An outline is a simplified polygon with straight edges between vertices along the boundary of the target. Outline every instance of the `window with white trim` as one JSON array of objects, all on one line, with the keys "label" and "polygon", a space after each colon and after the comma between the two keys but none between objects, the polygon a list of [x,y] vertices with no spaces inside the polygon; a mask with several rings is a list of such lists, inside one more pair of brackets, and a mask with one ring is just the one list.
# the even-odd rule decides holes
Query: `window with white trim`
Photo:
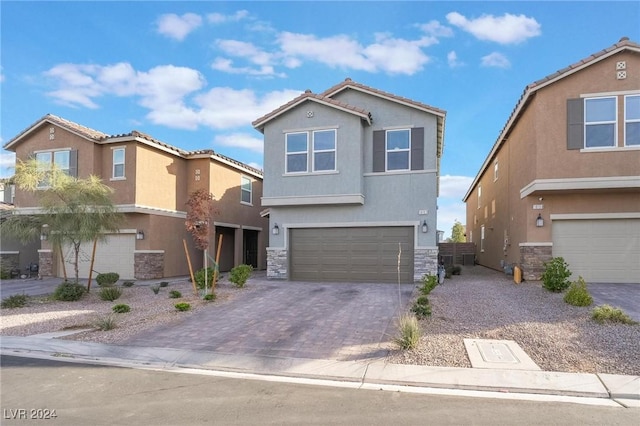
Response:
[{"label": "window with white trim", "polygon": [[313,171],[336,171],[336,129],[331,130],[325,130],[313,131]]},{"label": "window with white trim", "polygon": [[308,132],[300,132],[298,133],[290,133],[286,134],[286,173],[306,173],[308,170]]},{"label": "window with white trim", "polygon": [[77,164],[76,157],[77,151],[67,150],[58,150],[56,151],[43,151],[35,153],[35,159],[38,165],[38,170],[44,173],[45,177],[37,184],[37,188],[46,188],[50,186],[51,172],[54,167],[58,170],[70,176],[77,177],[77,172],[75,164]]},{"label": "window with white trim", "polygon": [[241,176],[241,203],[246,204],[252,204],[252,181],[249,177]]},{"label": "window with white trim", "polygon": [[406,170],[410,170],[411,161],[410,156],[411,152],[410,133],[410,129],[403,129],[399,130],[386,130],[386,171]]},{"label": "window with white trim", "polygon": [[640,146],[640,95],[630,95],[625,97],[625,146]]},{"label": "window with white trim", "polygon": [[480,238],[480,251],[483,252],[484,252],[484,248],[485,232],[485,227],[483,224],[480,229],[481,233]]},{"label": "window with white trim", "polygon": [[602,97],[600,98],[591,98],[585,99],[584,110],[585,123],[584,139],[584,148],[592,148],[615,147],[617,143],[616,133],[617,102],[617,97]]},{"label": "window with white trim", "polygon": [[125,148],[114,148],[112,154],[113,160],[112,179],[125,179]]}]

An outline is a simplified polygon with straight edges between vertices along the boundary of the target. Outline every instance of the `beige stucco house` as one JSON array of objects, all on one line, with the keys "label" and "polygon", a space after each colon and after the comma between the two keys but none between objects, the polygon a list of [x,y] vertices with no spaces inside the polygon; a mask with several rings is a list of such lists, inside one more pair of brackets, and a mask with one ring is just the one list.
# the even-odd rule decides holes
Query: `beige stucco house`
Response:
[{"label": "beige stucco house", "polygon": [[[195,249],[190,235],[185,229],[186,203],[190,194],[197,189],[203,188],[213,194],[217,212],[214,216],[209,246],[211,253],[216,253],[219,235],[223,235],[219,269],[226,271],[239,264],[250,264],[259,269],[265,269],[266,232],[268,221],[260,216],[262,189],[262,171],[210,150],[186,151],[159,141],[150,136],[137,131],[119,135],[110,135],[49,114],[39,120],[4,145],[5,149],[15,152],[17,161],[32,158],[58,165],[72,175],[82,179],[95,174],[114,190],[113,201],[125,216],[124,224],[118,233],[107,236],[106,241],[98,244],[93,271],[98,272],[118,272],[123,279],[147,279],[189,275],[183,240],[186,240],[194,270],[203,266],[203,253]],[[39,252],[40,271],[42,275],[62,276],[62,255],[45,240]],[[18,214],[37,214],[39,210],[36,194],[16,190],[15,209]],[[80,277],[88,277],[92,243],[81,249]]]},{"label": "beige stucco house", "polygon": [[640,45],[625,38],[612,46],[528,85],[525,90],[463,199],[466,203],[467,239],[475,243],[477,248],[477,261],[482,265],[496,269],[518,265],[522,268],[525,279],[535,280],[540,278],[544,262],[561,255],[568,264],[575,280],[580,275],[588,282],[623,282],[640,283]]}]

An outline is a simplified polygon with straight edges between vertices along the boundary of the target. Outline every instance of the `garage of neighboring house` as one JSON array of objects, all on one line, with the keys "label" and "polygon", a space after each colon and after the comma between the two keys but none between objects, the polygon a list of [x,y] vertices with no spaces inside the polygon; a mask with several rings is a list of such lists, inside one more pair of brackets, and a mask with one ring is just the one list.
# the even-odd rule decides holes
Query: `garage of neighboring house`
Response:
[{"label": "garage of neighboring house", "polygon": [[[113,234],[107,235],[105,240],[97,243],[92,275],[93,279],[99,273],[115,272],[119,274],[121,279],[134,279],[134,266],[135,234],[125,233],[127,234]],[[82,243],[79,255],[79,278],[88,278],[90,269],[93,243]],[[73,262],[74,251],[71,245],[63,246],[63,252],[65,263],[66,272],[68,277],[74,277]],[[58,270],[58,275],[62,278],[63,272],[61,264]],[[59,261],[62,262],[61,256]]]},{"label": "garage of neighboring house", "polygon": [[553,256],[560,256],[564,258],[573,274],[572,281],[582,276],[586,282],[617,283],[640,283],[640,219],[594,219],[572,220],[553,220],[552,228],[553,236]]},{"label": "garage of neighboring house", "polygon": [[400,251],[400,279],[402,283],[413,283],[414,241],[414,227],[340,227],[338,228],[294,228],[290,230],[290,279],[301,281],[371,282],[398,283],[398,260]]}]

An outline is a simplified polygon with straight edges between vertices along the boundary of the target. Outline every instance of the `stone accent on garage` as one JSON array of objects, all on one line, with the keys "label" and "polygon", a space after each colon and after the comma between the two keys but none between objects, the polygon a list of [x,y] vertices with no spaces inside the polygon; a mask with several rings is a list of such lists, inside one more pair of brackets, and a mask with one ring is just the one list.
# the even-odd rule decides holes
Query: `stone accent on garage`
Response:
[{"label": "stone accent on garage", "polygon": [[286,249],[272,248],[267,248],[267,279],[288,279],[288,262],[287,251]]},{"label": "stone accent on garage", "polygon": [[414,248],[414,281],[417,282],[421,281],[422,276],[426,274],[437,275],[438,249],[436,248]]},{"label": "stone accent on garage", "polygon": [[553,258],[552,251],[552,243],[522,243],[519,245],[520,253],[520,265],[522,269],[523,277],[525,280],[536,281],[541,279],[541,276],[544,271],[544,263],[549,261]]},{"label": "stone accent on garage", "polygon": [[164,250],[147,250],[143,251],[134,251],[134,273],[136,279],[156,279],[164,277]]},{"label": "stone accent on garage", "polygon": [[50,277],[54,276],[54,254],[52,250],[48,249],[38,249],[39,263],[39,277]]}]

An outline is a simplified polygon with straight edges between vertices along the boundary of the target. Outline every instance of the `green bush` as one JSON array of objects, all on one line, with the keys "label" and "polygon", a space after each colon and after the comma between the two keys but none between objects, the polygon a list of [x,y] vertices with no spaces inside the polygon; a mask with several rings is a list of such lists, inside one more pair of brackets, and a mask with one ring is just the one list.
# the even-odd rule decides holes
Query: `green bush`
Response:
[{"label": "green bush", "polygon": [[76,282],[66,281],[57,286],[52,296],[53,300],[66,301],[76,301],[80,299],[85,293],[85,288],[80,284]]},{"label": "green bush", "polygon": [[209,293],[209,294],[204,295],[203,300],[208,301],[215,301],[216,299],[216,295],[214,294]]},{"label": "green bush", "polygon": [[113,272],[109,272],[107,273],[101,273],[96,276],[96,280],[97,284],[103,287],[113,286],[119,279],[120,278],[118,273]]},{"label": "green bush", "polygon": [[424,276],[423,274],[422,281],[423,285],[419,288],[420,293],[424,295],[427,295],[438,285],[437,276],[429,274],[425,274]]},{"label": "green bush", "polygon": [[157,295],[158,294],[160,290],[160,286],[158,285],[151,285],[150,288],[154,293],[155,294]]},{"label": "green bush", "polygon": [[593,298],[589,293],[584,279],[580,276],[576,282],[572,282],[564,296],[564,301],[569,304],[575,306],[590,306],[593,302]]},{"label": "green bush", "polygon": [[431,315],[431,308],[428,297],[425,295],[423,295],[418,297],[411,310],[416,316],[418,319],[422,319]]},{"label": "green bush", "polygon": [[100,289],[99,294],[100,299],[104,300],[105,301],[112,301],[116,300],[122,295],[122,291],[120,288],[116,287],[108,287],[108,286]]},{"label": "green bush", "polygon": [[119,304],[112,307],[112,311],[115,313],[125,313],[130,312],[130,306],[126,304]]},{"label": "green bush", "polygon": [[[196,272],[194,276],[196,283],[198,289],[205,289],[205,267]],[[209,266],[206,270],[207,279],[207,283],[206,287],[208,288],[212,286],[214,275],[214,269]]]},{"label": "green bush", "polygon": [[633,320],[625,313],[620,309],[606,304],[597,307],[593,309],[592,314],[592,318],[596,321],[601,324],[608,322],[627,324],[632,325],[638,323]]},{"label": "green bush", "polygon": [[10,308],[10,309],[23,307],[27,304],[28,300],[28,296],[24,294],[16,294],[18,295],[13,295],[3,299],[0,306],[3,308]]},{"label": "green bush", "polygon": [[552,292],[561,292],[565,290],[569,287],[570,283],[568,279],[571,275],[568,265],[562,257],[554,257],[551,261],[544,263],[545,269],[541,277],[543,287]]},{"label": "green bush", "polygon": [[0,279],[4,280],[9,279],[11,278],[11,274],[10,270],[4,268],[0,268]]},{"label": "green bush", "polygon": [[169,297],[172,298],[178,298],[182,297],[181,291],[173,290],[169,292]]},{"label": "green bush", "polygon": [[176,304],[175,303],[175,308],[179,311],[186,311],[190,310],[191,307],[189,303],[185,302],[181,302]]},{"label": "green bush", "polygon": [[134,281],[124,281],[122,285],[124,287],[131,287],[135,284]]},{"label": "green bush", "polygon": [[452,268],[452,275],[460,275],[462,270],[462,266],[460,265],[453,265]]},{"label": "green bush", "polygon": [[159,286],[162,288],[164,288],[168,286],[169,284],[169,282],[165,281],[163,281],[159,283]]},{"label": "green bush", "polygon": [[421,331],[417,319],[414,315],[404,314],[398,321],[397,327],[398,329],[398,335],[393,341],[402,349],[413,349],[418,346],[421,335]]},{"label": "green bush", "polygon": [[242,264],[231,269],[229,276],[229,281],[233,283],[237,288],[243,288],[246,282],[251,275],[254,268],[250,265]]},{"label": "green bush", "polygon": [[115,317],[112,313],[111,315],[98,317],[94,320],[93,325],[96,328],[103,331],[107,331],[116,328],[116,322]]}]

